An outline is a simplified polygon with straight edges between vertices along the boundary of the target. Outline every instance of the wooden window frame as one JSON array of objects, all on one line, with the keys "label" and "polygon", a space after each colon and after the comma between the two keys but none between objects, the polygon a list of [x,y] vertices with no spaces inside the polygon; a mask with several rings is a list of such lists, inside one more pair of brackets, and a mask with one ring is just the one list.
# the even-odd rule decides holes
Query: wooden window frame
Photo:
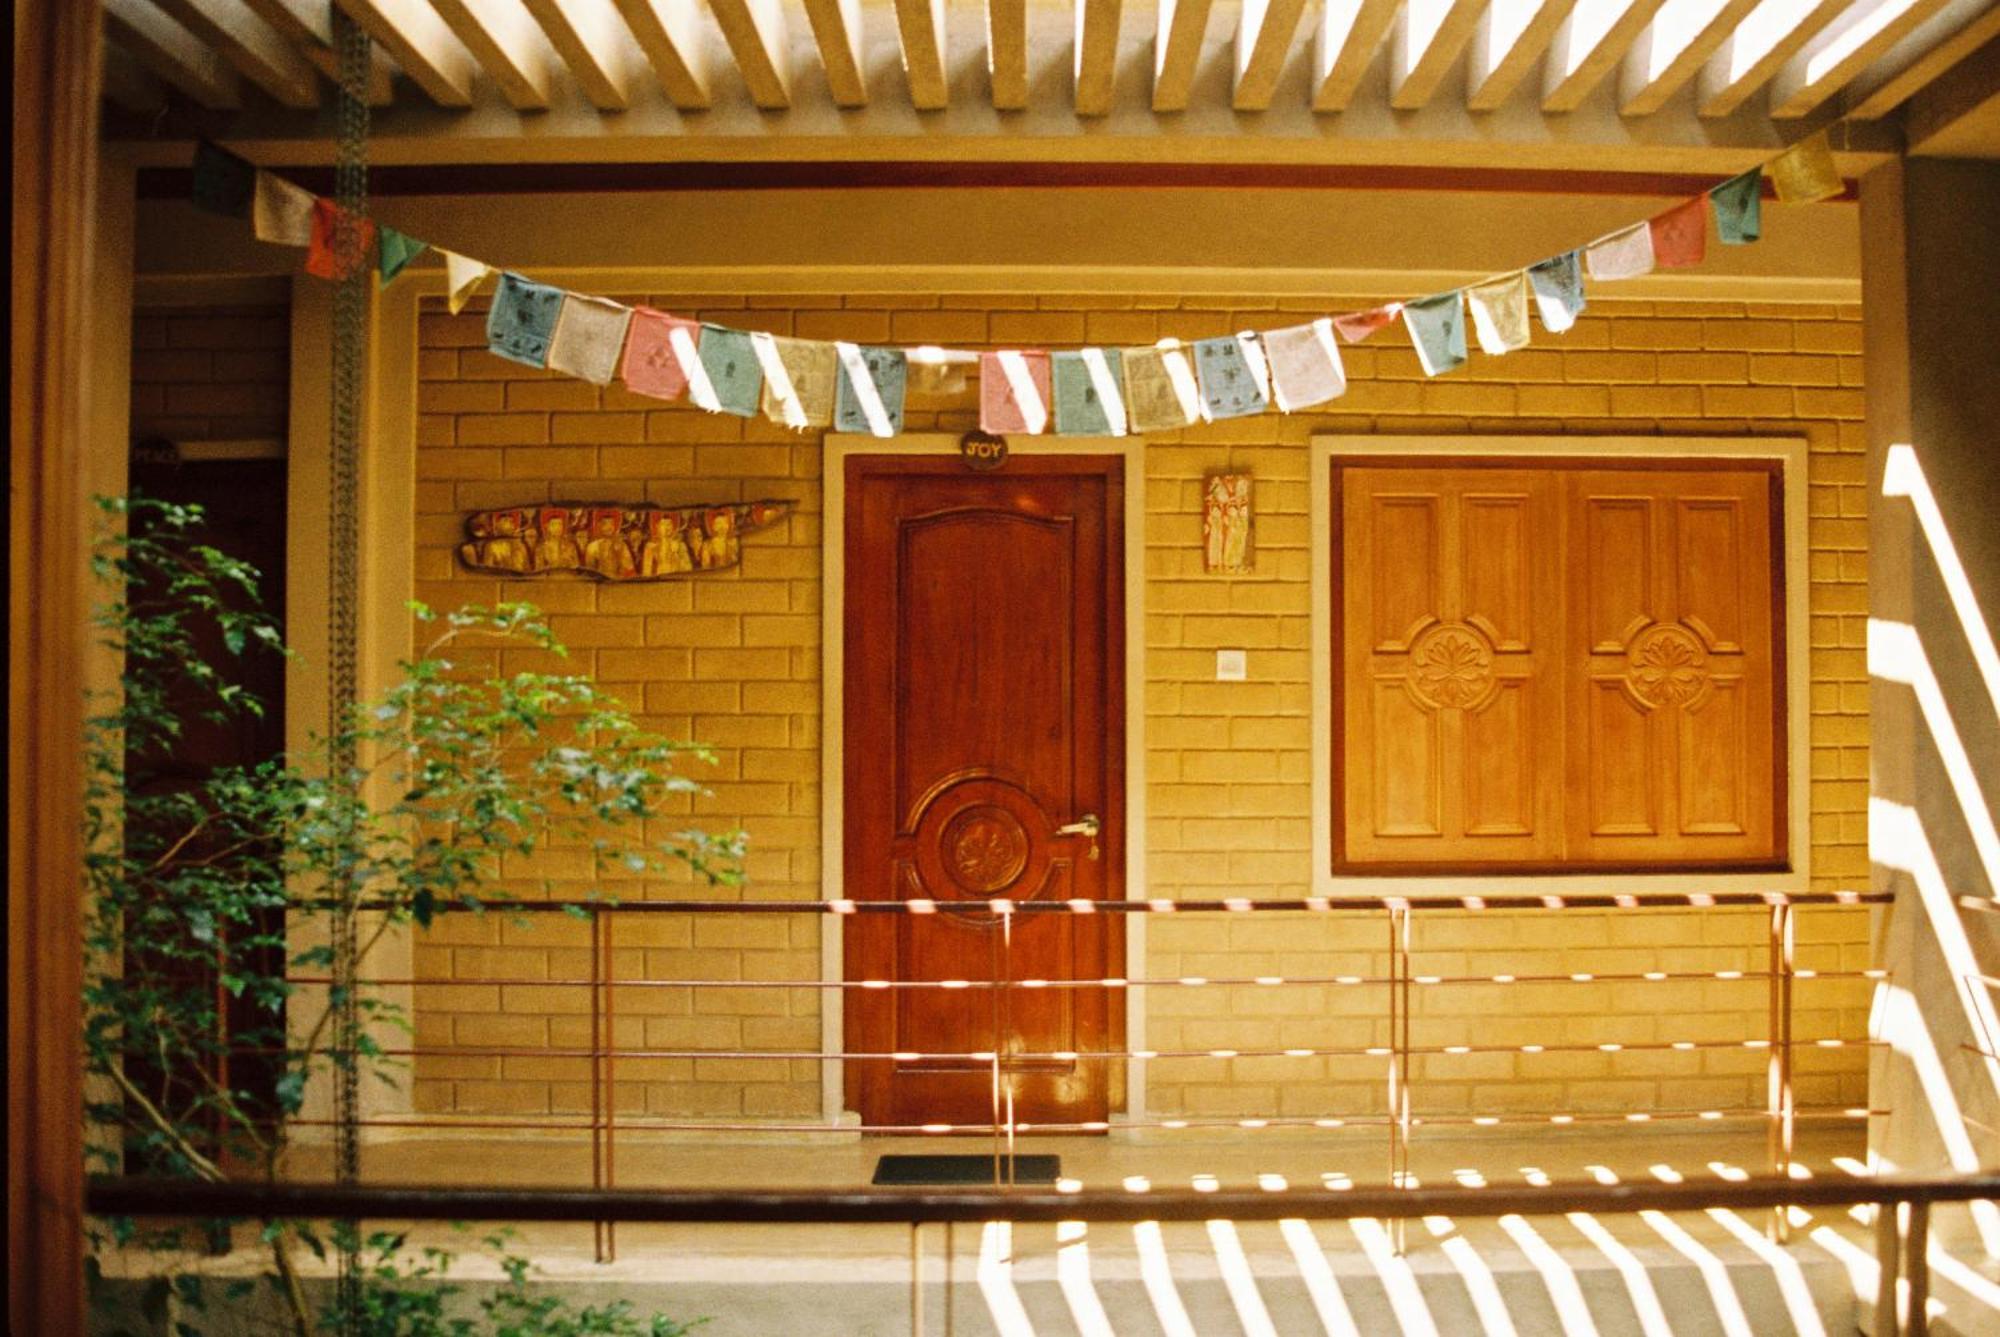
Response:
[{"label": "wooden window frame", "polygon": [[[1311,439],[1312,564],[1313,858],[1315,894],[1469,895],[1504,883],[1507,891],[1805,890],[1810,886],[1809,587],[1806,503],[1807,448],[1803,438],[1583,437],[1384,437],[1322,434]],[[1781,858],[1770,862],[1714,864],[1683,872],[1638,865],[1535,866],[1413,863],[1345,866],[1338,857],[1342,784],[1338,579],[1340,519],[1337,485],[1340,469],[1370,465],[1404,467],[1477,467],[1484,462],[1494,467],[1564,466],[1591,469],[1764,468],[1773,472],[1774,752]]]}]

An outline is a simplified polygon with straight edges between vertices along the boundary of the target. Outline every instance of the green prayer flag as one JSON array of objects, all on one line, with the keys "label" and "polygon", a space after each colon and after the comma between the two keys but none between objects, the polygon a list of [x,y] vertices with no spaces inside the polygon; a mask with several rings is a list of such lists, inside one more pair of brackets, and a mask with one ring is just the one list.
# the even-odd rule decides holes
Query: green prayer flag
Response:
[{"label": "green prayer flag", "polygon": [[386,284],[394,280],[409,263],[429,248],[427,243],[384,225],[379,228],[379,267],[381,283]]},{"label": "green prayer flag", "polygon": [[246,218],[250,217],[257,172],[253,164],[207,140],[197,142],[193,166],[192,202],[203,210],[231,217]]},{"label": "green prayer flag", "polygon": [[1724,244],[1744,244],[1757,241],[1761,234],[1761,200],[1763,171],[1761,166],[1751,169],[1713,188],[1709,193],[1720,239]]}]

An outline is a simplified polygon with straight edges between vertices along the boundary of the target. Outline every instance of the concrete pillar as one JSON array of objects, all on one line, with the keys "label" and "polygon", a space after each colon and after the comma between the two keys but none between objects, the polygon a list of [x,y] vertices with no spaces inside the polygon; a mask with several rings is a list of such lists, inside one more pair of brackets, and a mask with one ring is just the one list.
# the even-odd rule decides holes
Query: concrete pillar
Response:
[{"label": "concrete pillar", "polygon": [[[1863,276],[1870,474],[1871,855],[1875,885],[1897,897],[1882,922],[1875,962],[1892,973],[1875,1002],[1875,1033],[1891,1043],[1877,1051],[1871,1081],[1873,1108],[1891,1112],[1871,1121],[1870,1149],[1884,1171],[1944,1172],[2000,1163],[2000,1057],[1999,991],[1980,976],[2000,978],[2000,914],[1962,908],[1958,899],[2000,896],[2000,843],[1994,839],[1996,805],[2000,805],[2000,665],[1992,654],[2000,613],[2000,163],[1911,158],[1878,169],[1862,180]],[[1941,1243],[2000,1255],[2000,1213],[1987,1206],[1980,1213],[1940,1212],[1933,1224]]]}]

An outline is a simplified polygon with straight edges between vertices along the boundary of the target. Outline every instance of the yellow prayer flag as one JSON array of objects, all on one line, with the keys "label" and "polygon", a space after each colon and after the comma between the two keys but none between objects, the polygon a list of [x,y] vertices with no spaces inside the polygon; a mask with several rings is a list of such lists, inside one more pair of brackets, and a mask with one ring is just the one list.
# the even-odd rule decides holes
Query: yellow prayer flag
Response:
[{"label": "yellow prayer flag", "polygon": [[460,313],[480,283],[494,272],[490,266],[454,252],[442,251],[446,265],[449,309],[452,314]]},{"label": "yellow prayer flag", "polygon": [[1782,203],[1812,203],[1842,193],[1844,186],[1830,148],[1827,131],[1823,129],[1793,145],[1768,165],[1778,199]]}]

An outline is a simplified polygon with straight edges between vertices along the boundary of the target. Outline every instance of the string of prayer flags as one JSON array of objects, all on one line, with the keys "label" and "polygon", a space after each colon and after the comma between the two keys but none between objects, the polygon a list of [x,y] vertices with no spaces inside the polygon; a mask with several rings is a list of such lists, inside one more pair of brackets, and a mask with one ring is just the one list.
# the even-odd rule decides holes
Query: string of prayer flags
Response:
[{"label": "string of prayer flags", "polygon": [[[693,337],[699,323],[640,306],[632,311],[620,376],[627,389],[641,395],[671,401],[690,390],[689,364],[699,365]],[[679,333],[680,343],[675,343],[674,334]]]},{"label": "string of prayer flags", "polygon": [[1401,304],[1392,302],[1369,310],[1332,317],[1332,324],[1343,340],[1349,343],[1360,343],[1378,330],[1395,321],[1400,312]]},{"label": "string of prayer flags", "polygon": [[1527,270],[1527,275],[1544,328],[1552,333],[1561,333],[1571,328],[1586,306],[1579,252],[1571,251],[1538,263]]},{"label": "string of prayer flags", "polygon": [[561,302],[549,344],[546,364],[549,370],[561,372],[600,386],[609,384],[617,370],[632,315],[631,309],[613,301],[567,292]]},{"label": "string of prayer flags", "polygon": [[1823,129],[1793,145],[1768,165],[1780,203],[1813,203],[1841,193],[1844,188],[1831,151],[1827,131]]},{"label": "string of prayer flags", "polygon": [[450,251],[441,251],[446,268],[448,310],[455,315],[461,312],[480,284],[495,271],[484,263]]},{"label": "string of prayer flags", "polygon": [[1005,350],[980,354],[980,418],[982,431],[994,434],[1016,432],[1037,436],[1047,429],[1050,419],[1052,365],[1049,353],[1033,350]]},{"label": "string of prayer flags", "polygon": [[1281,411],[1289,412],[1327,402],[1345,393],[1346,379],[1331,318],[1321,318],[1306,324],[1262,333],[1260,339],[1268,359],[1273,397]]},{"label": "string of prayer flags", "polygon": [[[1336,399],[1348,388],[1339,344],[1362,342],[1400,318],[1429,377],[1453,371],[1467,362],[1468,319],[1484,355],[1503,355],[1530,343],[1530,301],[1550,334],[1570,330],[1586,307],[1585,280],[1620,280],[1704,262],[1710,212],[1723,245],[1760,240],[1763,178],[1768,171],[1781,202],[1810,204],[1844,189],[1824,129],[1771,159],[1659,214],[1529,267],[1448,292],[1310,320],[1287,328],[1182,342],[1168,337],[1150,347],[976,352],[931,347],[869,347],[743,331],[575,293],[506,272],[485,320],[490,352],[603,386],[619,375],[634,393],[745,417],[761,413],[796,430],[825,426],[888,438],[902,431],[907,396],[962,392],[968,367],[980,368],[980,424],[989,433],[1101,435],[1174,431],[1200,421],[1306,408]],[[337,280],[373,267],[387,286],[432,246],[338,206],[206,140],[194,149],[193,202],[205,210],[249,220],[258,239],[305,247],[307,272]],[[460,314],[493,267],[438,247],[444,266],[449,310]]]},{"label": "string of prayer flags", "polygon": [[1255,335],[1242,334],[1200,340],[1195,343],[1195,364],[1201,391],[1204,416],[1211,420],[1239,417],[1262,412],[1268,404],[1268,376],[1261,350],[1255,347]]},{"label": "string of prayer flags", "polygon": [[1602,281],[1629,279],[1650,273],[1655,268],[1651,229],[1648,223],[1641,222],[1607,235],[1585,248],[1585,259],[1590,278]]},{"label": "string of prayer flags", "polygon": [[268,172],[255,172],[251,213],[254,235],[261,241],[302,247],[311,246],[316,199],[311,193],[283,178]]},{"label": "string of prayer flags", "polygon": [[1705,256],[1708,211],[1705,198],[1697,196],[1649,220],[1648,225],[1650,244],[1656,264],[1662,268],[1688,267],[1700,264]]},{"label": "string of prayer flags", "polygon": [[901,432],[907,377],[906,354],[900,348],[864,347],[842,342],[835,345],[841,363],[834,423],[840,432],[864,432],[879,437],[891,437]]},{"label": "string of prayer flags", "polygon": [[196,146],[193,167],[192,203],[205,211],[235,218],[250,218],[259,172],[250,162],[210,141],[200,140]]},{"label": "string of prayer flags", "polygon": [[1051,354],[1055,428],[1060,435],[1125,436],[1128,423],[1120,379],[1119,350],[1092,347],[1070,352],[1058,352]]},{"label": "string of prayer flags", "polygon": [[748,333],[712,324],[702,324],[698,347],[699,360],[707,375],[714,399],[712,410],[742,417],[754,417],[760,412],[762,401],[762,375],[752,341]]},{"label": "string of prayer flags", "polygon": [[564,295],[561,289],[530,281],[511,271],[502,274],[487,320],[488,349],[495,355],[536,368],[546,368],[550,342]]},{"label": "string of prayer flags", "polygon": [[313,201],[310,239],[304,267],[307,273],[330,280],[343,280],[369,266],[374,253],[376,224],[369,218],[346,210],[331,200],[320,198]]},{"label": "string of prayer flags", "polygon": [[391,282],[415,259],[429,249],[428,244],[384,224],[379,230],[378,260],[381,282],[385,285]]},{"label": "string of prayer flags", "polygon": [[1463,299],[1460,289],[1411,301],[1403,306],[1402,316],[1426,375],[1435,377],[1463,366],[1468,358]]},{"label": "string of prayer flags", "polygon": [[1174,431],[1193,423],[1200,415],[1200,392],[1188,354],[1178,341],[1168,338],[1149,348],[1127,348],[1120,352],[1129,430],[1135,432]]},{"label": "string of prayer flags", "polygon": [[838,358],[835,348],[829,343],[758,333],[751,336],[763,375],[763,411],[766,417],[797,430],[831,425],[834,414],[838,375]]},{"label": "string of prayer flags", "polygon": [[1530,341],[1528,287],[1526,271],[1518,271],[1510,276],[1464,289],[1481,352],[1490,355],[1502,355],[1526,346]]}]

